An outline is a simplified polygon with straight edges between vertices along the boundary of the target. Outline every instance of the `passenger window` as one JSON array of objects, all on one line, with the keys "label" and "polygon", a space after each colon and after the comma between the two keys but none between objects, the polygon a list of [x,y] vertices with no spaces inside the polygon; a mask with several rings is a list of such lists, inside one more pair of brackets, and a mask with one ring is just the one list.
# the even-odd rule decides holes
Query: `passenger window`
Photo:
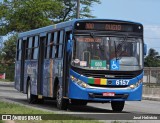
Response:
[{"label": "passenger window", "polygon": [[34,47],[38,47],[39,45],[39,37],[37,36],[35,36]]},{"label": "passenger window", "polygon": [[60,34],[60,39],[59,44],[62,44],[63,42],[63,31],[61,31]]},{"label": "passenger window", "polygon": [[55,58],[55,46],[53,46],[52,49],[52,58]]},{"label": "passenger window", "polygon": [[28,48],[32,48],[32,45],[33,37],[30,37],[29,40]]},{"label": "passenger window", "polygon": [[58,58],[60,58],[62,57],[62,51],[63,53],[62,47],[63,49],[62,45],[59,45],[59,46]]},{"label": "passenger window", "polygon": [[48,37],[47,45],[50,45],[51,39],[51,32],[50,34],[49,32]]},{"label": "passenger window", "polygon": [[55,44],[56,46],[55,57],[58,58],[59,45],[60,35],[60,30],[57,34],[57,38]]},{"label": "passenger window", "polygon": [[38,59],[38,54],[39,48],[34,48],[33,55],[33,59]]},{"label": "passenger window", "polygon": [[22,42],[21,38],[18,42],[18,49],[21,49]]}]

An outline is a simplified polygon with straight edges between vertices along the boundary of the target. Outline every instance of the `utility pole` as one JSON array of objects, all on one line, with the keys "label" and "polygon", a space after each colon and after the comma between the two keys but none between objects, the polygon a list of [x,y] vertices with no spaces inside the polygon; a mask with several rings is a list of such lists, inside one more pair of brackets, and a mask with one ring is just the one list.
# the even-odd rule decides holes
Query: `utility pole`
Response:
[{"label": "utility pole", "polygon": [[77,0],[77,8],[76,17],[77,19],[80,18],[80,0]]}]

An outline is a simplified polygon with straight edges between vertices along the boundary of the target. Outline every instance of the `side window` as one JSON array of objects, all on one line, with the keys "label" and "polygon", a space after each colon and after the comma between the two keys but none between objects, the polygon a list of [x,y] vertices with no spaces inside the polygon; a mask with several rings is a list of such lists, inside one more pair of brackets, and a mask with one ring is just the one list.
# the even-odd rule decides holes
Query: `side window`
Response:
[{"label": "side window", "polygon": [[45,47],[45,59],[49,59],[50,57],[50,53],[52,42],[52,40],[51,35],[53,34],[49,33],[48,32],[47,39]]},{"label": "side window", "polygon": [[33,43],[32,54],[32,59],[38,59],[39,45],[39,37],[37,36],[35,36],[33,41],[34,45]]},{"label": "side window", "polygon": [[26,51],[26,60],[28,60],[32,58],[33,54],[32,48],[34,43],[34,38],[33,37],[29,37],[27,40]]},{"label": "side window", "polygon": [[17,59],[16,57],[17,61],[21,60],[21,54],[22,50],[21,52],[22,48],[21,50],[22,44],[22,39],[19,39],[17,43]]},{"label": "side window", "polygon": [[56,56],[56,50],[57,46],[56,48],[57,40],[58,32],[54,32],[54,44],[52,50],[52,58],[55,58]]},{"label": "side window", "polygon": [[59,43],[58,54],[58,58],[61,58],[62,57],[63,49],[63,41],[64,35],[63,37],[64,32],[63,34],[64,31],[61,31],[60,34]]},{"label": "side window", "polygon": [[38,54],[39,48],[34,48],[33,59],[38,59]]},{"label": "side window", "polygon": [[18,45],[19,43],[18,48],[20,50],[22,46],[22,40],[20,38]]},{"label": "side window", "polygon": [[40,37],[36,36],[35,37],[34,47],[38,47],[39,45],[39,38]]},{"label": "side window", "polygon": [[60,35],[60,31],[57,32],[57,37],[55,41],[56,48],[55,51],[56,49],[55,54],[55,58],[58,58],[59,45]]},{"label": "side window", "polygon": [[54,48],[54,32],[52,33],[51,34],[50,47],[50,56],[48,57],[53,58],[55,58],[51,56],[53,56],[53,52],[52,52]]},{"label": "side window", "polygon": [[63,34],[64,35],[63,31],[58,31],[56,32],[48,33],[47,40],[45,44],[45,59],[54,58],[60,58],[62,57],[63,47],[63,36],[64,38]]},{"label": "side window", "polygon": [[57,46],[53,45],[52,48],[52,49],[51,53],[52,51],[51,56],[52,54],[51,58],[55,58],[55,51],[56,53],[55,48]]},{"label": "side window", "polygon": [[28,48],[32,48],[33,38],[34,37],[30,37],[29,39]]}]

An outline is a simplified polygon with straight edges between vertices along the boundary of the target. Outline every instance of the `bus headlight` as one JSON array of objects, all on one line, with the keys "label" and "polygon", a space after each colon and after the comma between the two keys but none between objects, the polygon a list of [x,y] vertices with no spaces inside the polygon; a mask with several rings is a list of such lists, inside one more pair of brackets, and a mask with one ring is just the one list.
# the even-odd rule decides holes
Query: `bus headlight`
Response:
[{"label": "bus headlight", "polygon": [[88,84],[72,76],[70,76],[71,80],[76,83],[80,86],[84,88],[88,88],[90,86]]},{"label": "bus headlight", "polygon": [[133,89],[137,87],[142,83],[143,79],[140,80],[135,84],[130,85],[130,88]]}]

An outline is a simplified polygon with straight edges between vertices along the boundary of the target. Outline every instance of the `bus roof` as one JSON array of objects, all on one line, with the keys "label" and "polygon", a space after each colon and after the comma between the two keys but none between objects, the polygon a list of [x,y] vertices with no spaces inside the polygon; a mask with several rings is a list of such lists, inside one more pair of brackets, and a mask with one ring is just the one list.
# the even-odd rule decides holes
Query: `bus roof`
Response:
[{"label": "bus roof", "polygon": [[20,33],[19,33],[18,37],[21,38],[30,36],[34,35],[38,35],[42,33],[45,33],[50,32],[56,29],[58,30],[59,29],[63,28],[65,29],[69,27],[71,28],[73,27],[75,22],[79,21],[83,22],[81,21],[94,21],[105,22],[103,21],[112,22],[126,23],[133,24],[142,25],[141,23],[129,21],[120,20],[108,19],[74,19],[74,20],[63,22],[56,24],[40,28],[24,32]]}]

